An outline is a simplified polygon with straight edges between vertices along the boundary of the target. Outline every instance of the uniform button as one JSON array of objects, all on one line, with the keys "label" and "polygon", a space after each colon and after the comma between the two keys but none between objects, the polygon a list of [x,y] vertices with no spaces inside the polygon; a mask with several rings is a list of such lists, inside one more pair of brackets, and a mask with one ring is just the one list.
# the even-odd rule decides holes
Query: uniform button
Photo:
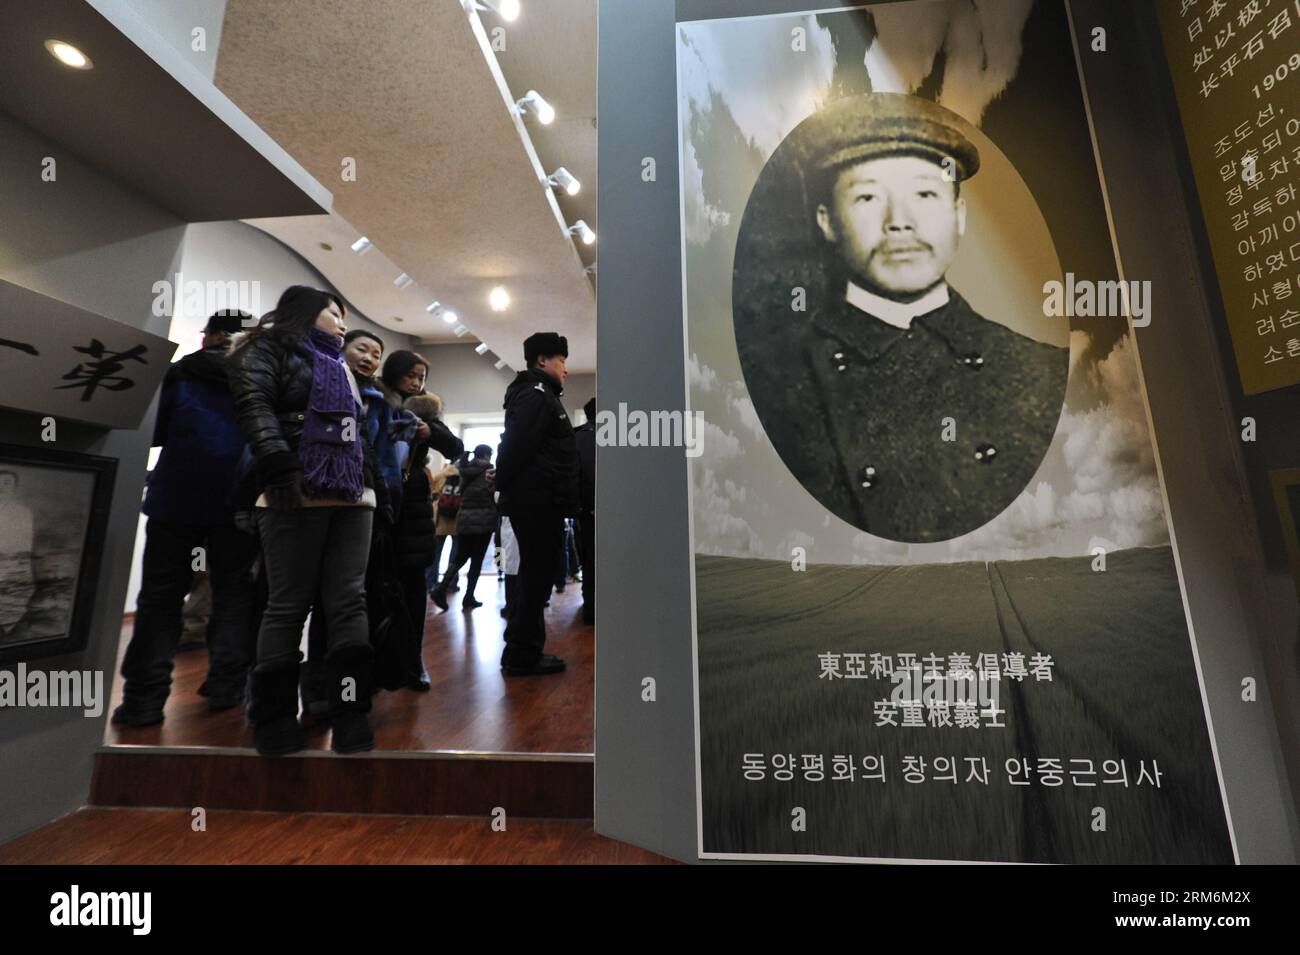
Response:
[{"label": "uniform button", "polygon": [[972,353],[963,356],[958,360],[968,368],[972,370],[980,370],[984,364],[984,360],[982,356],[976,353]]},{"label": "uniform button", "polygon": [[997,452],[995,447],[990,444],[985,443],[978,446],[975,451],[975,460],[987,463],[993,459]]},{"label": "uniform button", "polygon": [[877,469],[873,466],[867,466],[862,469],[861,476],[861,486],[868,489],[872,488],[876,482],[877,474]]}]

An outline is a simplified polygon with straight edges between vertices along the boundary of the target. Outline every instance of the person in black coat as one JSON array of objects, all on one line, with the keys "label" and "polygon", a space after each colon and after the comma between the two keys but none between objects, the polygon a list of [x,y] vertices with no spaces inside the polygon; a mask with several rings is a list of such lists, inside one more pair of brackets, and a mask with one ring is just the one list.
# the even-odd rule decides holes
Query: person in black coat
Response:
[{"label": "person in black coat", "polygon": [[582,572],[583,618],[585,624],[594,624],[595,602],[595,578],[596,574],[594,548],[595,511],[596,429],[596,402],[594,396],[584,405],[585,423],[575,430],[575,439],[579,460],[579,480],[580,512],[578,518],[578,530],[579,550]]},{"label": "person in black coat", "polygon": [[227,358],[232,336],[253,318],[240,311],[214,313],[203,331],[202,348],[170,366],[162,386],[152,444],[163,449],[149,479],[143,511],[147,516],[142,578],[132,636],[122,663],[123,702],[112,715],[113,722],[137,727],[163,722],[163,707],[169,695],[174,656],[182,631],[182,607],[195,572],[196,548],[209,574],[212,588],[212,610],[208,626],[209,672],[202,691],[211,710],[227,709],[241,704],[254,647],[255,589],[251,574],[258,550],[255,536],[235,528],[232,495],[245,440],[235,415]]},{"label": "person in black coat", "polygon": [[437,417],[437,402],[423,393],[427,363],[414,352],[393,352],[385,364],[383,378],[388,387],[408,396],[403,406],[422,421],[424,428],[411,445],[404,464],[405,474],[395,532],[395,550],[397,571],[415,636],[410,667],[416,678],[409,686],[414,689],[428,690],[430,682],[423,660],[422,650],[428,598],[425,571],[433,559],[435,528],[431,483],[426,465],[431,448],[450,458],[463,454],[464,444]]},{"label": "person in black coat", "polygon": [[255,461],[250,488],[267,577],[268,599],[259,634],[249,713],[259,753],[276,756],[302,749],[306,741],[297,719],[301,633],[311,609],[326,616],[332,746],[338,753],[373,749],[374,740],[369,718],[373,672],[364,587],[372,524],[384,485],[375,478],[373,455],[367,450],[358,388],[342,357],[345,309],[337,295],[296,285],[283,293],[269,322],[258,328],[232,353],[234,406]]},{"label": "person in black coat", "polygon": [[475,448],[473,457],[462,458],[458,463],[462,501],[457,516],[457,547],[443,579],[430,595],[437,606],[445,612],[448,608],[446,596],[448,587],[466,561],[470,563],[462,609],[467,612],[483,605],[473,597],[475,589],[492,535],[496,530],[498,514],[495,499],[495,472],[491,467],[492,448],[486,445],[480,445]]},{"label": "person in black coat", "polygon": [[564,660],[543,652],[546,637],[543,608],[557,575],[564,538],[564,517],[578,513],[578,462],[573,429],[560,399],[566,374],[567,339],[555,333],[535,333],[524,342],[526,367],[508,387],[505,400],[505,430],[499,451],[496,477],[501,512],[509,517],[519,546],[520,562],[517,604],[507,623],[501,666],[506,677],[555,673],[565,669]]}]

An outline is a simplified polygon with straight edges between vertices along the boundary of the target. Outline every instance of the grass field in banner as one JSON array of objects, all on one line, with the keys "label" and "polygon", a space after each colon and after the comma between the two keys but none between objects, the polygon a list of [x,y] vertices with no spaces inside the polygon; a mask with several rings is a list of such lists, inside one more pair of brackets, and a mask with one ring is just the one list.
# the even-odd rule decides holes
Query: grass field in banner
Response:
[{"label": "grass field in banner", "polygon": [[[1091,557],[905,566],[815,566],[796,573],[787,562],[696,556],[704,852],[1036,862],[1231,863],[1232,856],[1171,550],[1162,546],[1111,553],[1104,572],[1093,571]],[[894,690],[889,680],[820,679],[819,653],[938,654],[1050,654],[1054,679],[1001,680],[1002,728],[877,727],[872,705]],[[826,779],[807,782],[797,767],[794,781],[749,781],[741,773],[745,753],[823,755]],[[1007,758],[1059,758],[1065,774],[1063,786],[1010,785],[1005,768]],[[865,756],[883,754],[888,781],[832,781],[831,755]],[[1092,787],[1074,786],[1069,773],[1071,758],[1093,759],[1097,773]],[[900,774],[903,755],[925,757],[927,781],[909,784]],[[989,785],[966,781],[965,756],[987,758]],[[1102,761],[1124,759],[1129,784],[1103,784]],[[935,757],[956,757],[958,782],[931,779]],[[1136,784],[1140,759],[1160,767],[1160,787]],[[792,809],[806,809],[806,831],[792,831]],[[1106,831],[1093,830],[1095,806],[1106,810]]]}]

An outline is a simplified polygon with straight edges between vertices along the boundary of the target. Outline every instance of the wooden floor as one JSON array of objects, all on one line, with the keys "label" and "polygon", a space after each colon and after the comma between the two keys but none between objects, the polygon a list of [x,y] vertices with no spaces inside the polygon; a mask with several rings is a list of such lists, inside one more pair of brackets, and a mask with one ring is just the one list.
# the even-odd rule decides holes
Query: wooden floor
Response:
[{"label": "wooden floor", "polygon": [[671,859],[593,833],[590,822],[508,819],[505,832],[493,831],[488,818],[331,815],[208,811],[205,832],[193,832],[191,811],[85,808],[0,847],[0,864],[632,864],[673,864]]},{"label": "wooden floor", "polygon": [[[580,584],[570,584],[563,594],[554,593],[546,613],[548,638],[546,650],[565,659],[569,667],[563,674],[505,679],[499,669],[504,621],[498,613],[504,599],[503,587],[486,567],[475,594],[484,605],[469,614],[460,610],[461,591],[449,595],[450,610],[443,614],[430,601],[423,655],[433,684],[430,693],[380,692],[372,712],[377,750],[425,750],[521,753],[592,753],[594,696],[594,628],[582,622]],[[109,745],[252,747],[252,735],[242,708],[212,714],[196,691],[206,675],[207,651],[199,650],[178,654],[164,723],[154,727],[124,728],[108,724],[105,741]],[[309,736],[310,748],[329,749],[329,732],[325,728]],[[121,676],[114,678],[112,706],[121,702]],[[124,626],[118,664],[130,637],[130,624]]]}]

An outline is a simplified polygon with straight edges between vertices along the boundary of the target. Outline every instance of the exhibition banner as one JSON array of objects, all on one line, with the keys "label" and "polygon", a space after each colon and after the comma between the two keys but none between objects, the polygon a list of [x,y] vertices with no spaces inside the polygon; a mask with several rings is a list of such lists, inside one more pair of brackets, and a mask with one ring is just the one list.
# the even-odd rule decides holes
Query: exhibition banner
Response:
[{"label": "exhibition banner", "polygon": [[1251,395],[1300,383],[1300,212],[1296,182],[1300,168],[1300,116],[1294,107],[1300,102],[1300,0],[1161,0],[1156,7],[1178,108],[1244,394]]},{"label": "exhibition banner", "polygon": [[1159,320],[1159,289],[1118,267],[1075,49],[1103,53],[1106,42],[1056,0],[915,1],[677,23],[677,63],[688,408],[705,421],[691,473],[700,853],[705,858],[1073,863],[1233,863],[1235,854],[1131,331]]}]

